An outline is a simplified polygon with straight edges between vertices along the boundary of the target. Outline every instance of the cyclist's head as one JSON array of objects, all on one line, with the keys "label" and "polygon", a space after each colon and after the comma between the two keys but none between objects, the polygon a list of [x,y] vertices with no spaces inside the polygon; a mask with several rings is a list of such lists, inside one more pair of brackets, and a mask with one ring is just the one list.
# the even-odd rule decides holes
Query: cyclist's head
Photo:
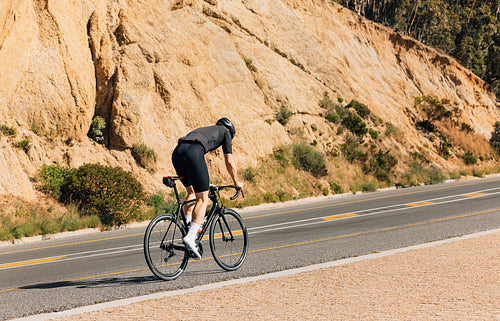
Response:
[{"label": "cyclist's head", "polygon": [[231,137],[232,138],[234,138],[235,132],[235,128],[233,124],[228,118],[224,117],[217,121],[216,125],[224,126],[225,127],[229,130]]}]

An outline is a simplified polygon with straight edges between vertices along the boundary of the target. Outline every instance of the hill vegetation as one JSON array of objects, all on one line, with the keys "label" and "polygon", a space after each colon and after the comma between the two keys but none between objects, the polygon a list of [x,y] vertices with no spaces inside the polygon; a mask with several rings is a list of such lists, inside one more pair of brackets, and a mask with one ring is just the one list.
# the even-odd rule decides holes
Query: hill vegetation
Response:
[{"label": "hill vegetation", "polygon": [[405,0],[334,0],[337,2],[353,10],[367,18],[390,27],[405,35],[413,37],[419,41],[455,58],[463,65],[490,84],[498,96],[500,95],[500,2],[496,0],[419,0],[415,1]]}]

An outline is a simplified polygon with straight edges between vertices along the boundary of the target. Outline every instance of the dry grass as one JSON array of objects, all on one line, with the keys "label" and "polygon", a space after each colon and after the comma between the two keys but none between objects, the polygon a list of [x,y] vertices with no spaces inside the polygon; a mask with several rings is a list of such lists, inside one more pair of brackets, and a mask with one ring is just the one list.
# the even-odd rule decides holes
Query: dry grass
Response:
[{"label": "dry grass", "polygon": [[459,146],[464,152],[469,151],[475,156],[480,157],[484,159],[489,159],[493,153],[493,150],[486,138],[479,134],[474,132],[467,132],[462,130],[457,126],[448,120],[442,123],[442,128],[444,132],[447,136],[452,146]]}]

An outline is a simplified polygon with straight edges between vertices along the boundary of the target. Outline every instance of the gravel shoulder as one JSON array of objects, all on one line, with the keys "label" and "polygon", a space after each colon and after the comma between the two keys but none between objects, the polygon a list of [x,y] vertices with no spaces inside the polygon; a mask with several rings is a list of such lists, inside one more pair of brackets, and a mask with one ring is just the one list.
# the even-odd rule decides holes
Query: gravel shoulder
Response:
[{"label": "gravel shoulder", "polygon": [[98,310],[93,312],[57,318],[58,321],[85,320],[223,320],[231,319],[246,320],[437,320],[500,320],[500,228],[481,235],[393,254],[286,276],[264,279],[212,289],[198,291]]}]

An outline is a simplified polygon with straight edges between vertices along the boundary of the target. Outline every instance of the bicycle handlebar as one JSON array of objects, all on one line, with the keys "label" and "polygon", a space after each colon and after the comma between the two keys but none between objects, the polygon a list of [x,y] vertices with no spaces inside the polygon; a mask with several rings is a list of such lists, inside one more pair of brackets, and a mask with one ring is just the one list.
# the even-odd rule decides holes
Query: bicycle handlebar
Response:
[{"label": "bicycle handlebar", "polygon": [[235,199],[239,196],[240,192],[243,198],[244,196],[243,190],[234,185],[219,186],[215,185],[211,185],[211,189],[212,188],[215,190],[222,190],[228,188],[232,188],[236,190],[236,192],[231,198],[230,196],[230,200],[234,200]]}]

